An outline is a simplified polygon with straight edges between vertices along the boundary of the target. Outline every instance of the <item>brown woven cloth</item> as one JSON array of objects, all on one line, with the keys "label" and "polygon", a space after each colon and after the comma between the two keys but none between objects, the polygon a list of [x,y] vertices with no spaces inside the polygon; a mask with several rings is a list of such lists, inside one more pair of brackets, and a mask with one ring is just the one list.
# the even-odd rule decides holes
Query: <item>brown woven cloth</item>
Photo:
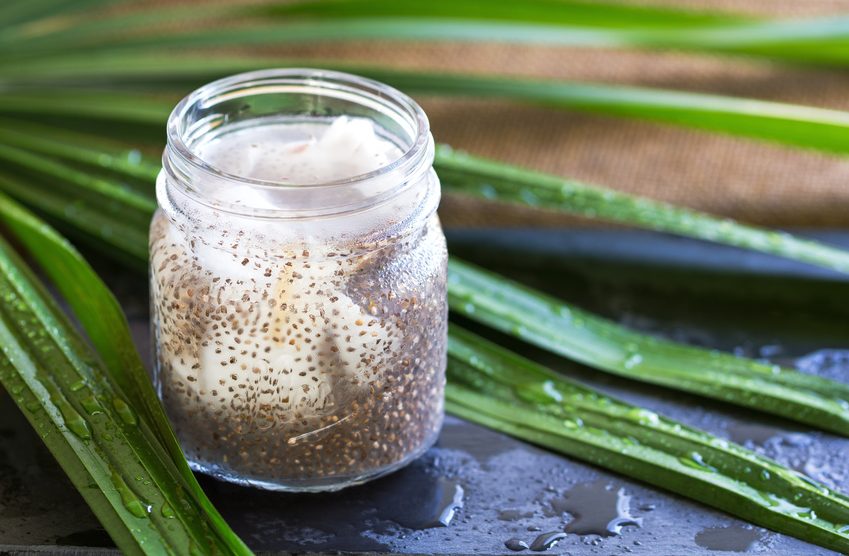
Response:
[{"label": "brown woven cloth", "polygon": [[[849,226],[849,159],[748,140],[662,125],[491,101],[418,98],[429,115],[435,139],[470,152],[755,223],[776,226]],[[849,109],[849,72],[798,68],[749,59],[679,53],[482,44],[407,44],[395,42],[359,42],[343,44],[287,48],[283,56],[342,60],[407,69],[539,77],[630,84],[733,95],[845,109]],[[575,221],[563,215],[516,207],[503,207],[447,196],[441,208],[442,219],[448,226],[556,226]],[[651,3],[698,8],[718,7],[744,13],[788,18],[849,12],[849,0],[760,0],[756,2],[737,0],[655,0]]]}]

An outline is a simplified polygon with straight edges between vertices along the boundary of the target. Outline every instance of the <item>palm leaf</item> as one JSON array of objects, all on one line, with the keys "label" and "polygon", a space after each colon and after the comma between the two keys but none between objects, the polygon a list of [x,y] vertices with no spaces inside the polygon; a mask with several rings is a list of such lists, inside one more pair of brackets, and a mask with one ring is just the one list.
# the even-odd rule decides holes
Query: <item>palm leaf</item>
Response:
[{"label": "palm leaf", "polygon": [[[156,553],[156,545],[144,546],[147,535],[158,535],[167,541],[171,535],[168,524],[175,513],[196,524],[192,539],[175,540],[182,544],[167,544],[160,550],[181,553],[193,551],[247,554],[252,553],[232,531],[207,498],[189,468],[132,342],[126,320],[117,302],[96,274],[70,244],[49,227],[5,196],[0,195],[0,216],[11,237],[24,246],[71,307],[98,352],[94,353],[86,348],[58,309],[51,307],[33,277],[28,274],[22,262],[6,249],[3,269],[26,306],[6,296],[2,308],[13,323],[23,322],[23,317],[10,314],[20,306],[33,314],[32,327],[19,330],[22,336],[30,329],[36,337],[49,335],[55,346],[32,346],[27,352],[40,358],[33,363],[21,356],[8,361],[6,367],[17,369],[20,375],[55,384],[56,395],[41,398],[43,411],[53,411],[46,401],[63,402],[58,392],[67,397],[93,396],[95,408],[90,411],[92,416],[115,411],[127,436],[125,442],[109,441],[98,448],[102,456],[108,458],[112,488],[98,480],[98,487],[106,493],[116,489],[132,513],[143,498],[150,505],[158,491],[153,490],[144,497],[136,493],[137,476],[151,476],[157,489],[161,489],[155,515],[152,509],[144,511],[156,522],[165,519],[155,533],[133,521],[124,532],[115,524],[113,539],[117,542],[128,536],[141,544],[135,548],[128,544],[120,548],[130,551]],[[136,461],[118,451],[119,444],[135,450],[148,472],[143,473],[115,470],[117,466]],[[64,352],[79,375],[61,374],[62,367],[51,358],[60,358]],[[78,416],[86,412],[86,401],[76,399],[63,403],[73,405]],[[101,505],[91,506],[95,513],[108,513],[111,508]],[[16,400],[25,412],[27,400]],[[84,422],[96,426],[97,420],[86,418]],[[68,458],[69,465],[77,465],[74,458]],[[110,519],[103,522],[107,527],[114,522]],[[83,492],[89,484],[77,486]],[[102,424],[108,432],[112,425]],[[105,440],[109,435],[104,431],[101,435]],[[94,362],[102,358],[102,366]]]},{"label": "palm leaf", "polygon": [[449,264],[449,304],[452,310],[464,316],[585,365],[628,378],[681,390],[770,413],[849,436],[849,385],[723,353],[682,345],[634,332],[551,297],[465,263],[454,257]]},{"label": "palm leaf", "polygon": [[121,174],[150,184],[155,180],[159,170],[159,163],[146,156],[136,147],[130,147],[118,142],[106,140],[102,137],[68,130],[53,126],[18,120],[0,120],[0,144],[4,144],[68,162],[82,164],[94,168]]},{"label": "palm leaf", "polygon": [[32,25],[12,25],[0,34],[0,45],[11,59],[26,60],[71,51],[95,51],[105,46],[131,51],[185,48],[282,44],[363,39],[478,41],[616,47],[670,48],[765,57],[784,61],[843,66],[849,61],[849,27],[843,17],[815,18],[793,21],[764,20],[728,13],[633,5],[620,2],[591,2],[576,0],[535,0],[519,3],[467,0],[406,3],[360,0],[294,2],[249,6],[212,5],[205,9],[207,24],[199,28],[159,30],[159,25],[191,16],[191,8],[183,6],[116,13],[92,20],[84,18],[49,18],[44,26],[49,32],[33,32]]},{"label": "palm leaf", "polygon": [[[496,98],[599,114],[642,119],[754,138],[845,155],[849,150],[844,138],[849,128],[849,114],[843,111],[731,97],[645,88],[571,82],[499,78],[411,72],[365,67],[341,67],[387,83],[405,91],[426,95],[468,96],[476,98]],[[29,64],[18,69],[18,75],[53,83],[49,91],[42,89],[0,93],[0,114],[45,117],[64,115],[161,125],[174,102],[167,98],[122,91],[70,89],[54,82],[61,76],[116,78],[127,77],[141,78],[172,77],[201,76],[204,81],[224,68],[213,61],[212,72],[198,59],[146,59],[154,65],[136,65],[133,59],[101,57],[83,57],[72,60],[52,59],[44,64]],[[232,69],[244,70],[268,65],[270,60],[255,60]],[[108,61],[110,70],[102,73],[97,65]],[[16,72],[0,70],[11,78]]]},{"label": "palm leaf", "polygon": [[455,151],[445,146],[438,146],[436,163],[443,186],[449,191],[496,201],[506,202],[552,210],[684,236],[771,254],[849,274],[849,252],[820,243],[798,238],[788,233],[739,224],[729,219],[720,219],[704,213],[601,187],[528,170]]},{"label": "palm leaf", "polygon": [[73,306],[100,352],[90,350],[20,258],[0,239],[0,335],[4,348],[0,364],[2,383],[52,451],[120,548],[127,553],[188,553],[194,550],[210,553],[250,553],[215,512],[191,475],[131,342],[125,319],[111,294],[68,243],[5,196],[0,197],[0,214],[12,237],[25,245]]},{"label": "palm leaf", "polygon": [[[786,21],[761,19],[725,12],[638,5],[619,2],[604,2],[537,0],[519,3],[496,3],[479,0],[439,0],[432,2],[401,3],[388,0],[349,0],[313,1],[308,0],[257,8],[255,14],[276,16],[288,22],[308,21],[329,23],[348,21],[365,36],[369,25],[375,38],[403,38],[405,32],[418,39],[435,40],[492,41],[584,46],[669,48],[766,57],[779,60],[844,66],[849,59],[849,20],[843,16],[821,17]],[[315,36],[324,37],[320,29],[315,29]]]}]

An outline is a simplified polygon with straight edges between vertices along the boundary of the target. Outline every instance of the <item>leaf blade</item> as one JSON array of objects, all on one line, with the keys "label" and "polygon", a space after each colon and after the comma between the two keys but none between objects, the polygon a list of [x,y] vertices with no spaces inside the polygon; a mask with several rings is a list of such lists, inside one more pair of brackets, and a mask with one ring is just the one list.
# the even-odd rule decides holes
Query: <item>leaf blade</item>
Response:
[{"label": "leaf blade", "polygon": [[[49,415],[56,430],[41,430],[50,449],[71,459],[59,462],[71,470],[84,496],[90,484],[96,484],[102,495],[86,499],[101,505],[93,508],[115,534],[115,541],[123,543],[122,549],[132,553],[185,551],[191,543],[217,550],[207,543],[205,527],[192,508],[182,504],[183,498],[168,479],[169,471],[137,424],[118,418],[111,406],[100,401],[118,399],[122,396],[96,371],[97,362],[26,268],[4,240],[0,239],[0,289],[3,299],[0,335],[3,339],[4,383],[28,418],[38,427],[37,412]],[[160,506],[167,500],[176,509],[173,521],[151,511],[152,505]],[[22,390],[28,390],[31,404],[27,406],[27,396],[20,397]],[[138,484],[135,477],[151,478],[149,482]]]},{"label": "leaf blade", "polygon": [[849,436],[849,385],[844,384],[722,353],[682,345],[634,332],[551,297],[465,263],[454,257],[449,260],[448,300],[450,309],[462,315],[549,351],[599,370],[639,381],[660,385],[768,412]]},{"label": "leaf blade", "polygon": [[[842,155],[849,154],[849,146],[844,139],[849,131],[849,113],[844,111],[750,99],[640,87],[562,81],[458,75],[392,70],[363,66],[335,66],[387,83],[411,94],[503,99],[555,108],[645,120],[750,138]],[[110,70],[100,77],[133,77],[132,58],[110,57],[100,59],[87,57],[64,60],[57,58],[40,65],[30,64],[18,70],[18,76],[40,79],[48,74],[55,87],[50,93],[40,90],[0,93],[0,113],[16,115],[72,115],[149,124],[163,124],[173,103],[150,95],[133,94],[118,90],[79,90],[56,84],[54,77],[66,72],[70,75],[97,77],[99,63],[108,63]],[[167,60],[145,57],[146,63],[140,76],[146,79],[161,72],[170,78],[183,78],[192,58]],[[268,59],[250,59],[246,61],[233,60],[238,72],[270,63]],[[213,77],[196,63],[197,69],[187,75]],[[226,65],[213,64],[214,72],[223,71]],[[325,61],[313,64],[320,68],[333,66]]]},{"label": "leaf blade", "polygon": [[524,169],[456,151],[445,145],[438,145],[435,162],[443,187],[448,191],[498,201],[558,211],[703,240],[766,253],[822,267],[845,274],[849,273],[849,252],[820,243],[801,239],[789,234],[737,223],[732,220],[714,217],[708,214],[590,184]]},{"label": "leaf blade", "polygon": [[10,199],[0,197],[0,214],[7,229],[25,247],[68,302],[102,358],[110,376],[142,415],[171,459],[180,482],[203,511],[220,542],[233,554],[248,555],[253,554],[230,528],[208,499],[189,468],[132,342],[127,323],[118,303],[93,270],[67,241],[45,224]]}]

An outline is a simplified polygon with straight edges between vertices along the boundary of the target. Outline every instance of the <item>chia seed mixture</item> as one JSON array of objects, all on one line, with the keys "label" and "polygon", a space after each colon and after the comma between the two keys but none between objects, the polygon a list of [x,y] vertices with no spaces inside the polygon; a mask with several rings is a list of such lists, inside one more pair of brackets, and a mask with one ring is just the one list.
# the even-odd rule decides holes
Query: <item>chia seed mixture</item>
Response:
[{"label": "chia seed mixture", "polygon": [[286,489],[336,488],[396,468],[423,452],[435,439],[442,422],[447,308],[445,301],[445,242],[435,213],[424,224],[398,233],[339,234],[332,241],[278,239],[274,226],[286,223],[239,226],[237,220],[227,218],[200,220],[159,210],[151,225],[151,289],[156,352],[155,382],[185,453],[195,468],[233,480]]}]

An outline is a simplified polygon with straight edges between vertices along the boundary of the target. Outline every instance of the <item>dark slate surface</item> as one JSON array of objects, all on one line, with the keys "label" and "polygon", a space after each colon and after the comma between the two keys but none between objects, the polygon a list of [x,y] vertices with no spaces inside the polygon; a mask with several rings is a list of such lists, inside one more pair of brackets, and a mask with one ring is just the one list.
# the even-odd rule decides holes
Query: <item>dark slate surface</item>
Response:
[{"label": "dark slate surface", "polygon": [[[408,468],[378,481],[338,493],[318,495],[290,495],[257,491],[201,479],[212,499],[248,544],[260,552],[278,552],[512,553],[503,544],[512,537],[530,544],[540,533],[574,528],[575,516],[562,512],[569,489],[608,488],[630,498],[627,509],[643,526],[625,526],[617,536],[567,534],[549,553],[580,555],[640,554],[665,555],[720,554],[730,551],[781,555],[828,554],[832,552],[745,523],[687,500],[525,444],[449,416],[437,446]],[[842,381],[849,377],[849,338],[844,334],[849,283],[829,274],[763,256],[650,234],[630,232],[498,232],[478,231],[451,234],[452,251],[544,288],[628,325],[687,342],[797,364],[806,372],[819,372]],[[20,555],[34,552],[111,553],[109,539],[7,397],[0,399],[0,550]],[[849,491],[849,441],[726,405],[608,377],[499,337],[505,343],[609,393],[754,448],[835,487]],[[143,280],[104,266],[127,310],[139,343],[147,343],[147,313]],[[596,505],[609,512],[617,496],[604,494]],[[831,234],[824,238],[849,246],[849,234]],[[446,527],[451,508],[462,498],[462,505]]]}]

